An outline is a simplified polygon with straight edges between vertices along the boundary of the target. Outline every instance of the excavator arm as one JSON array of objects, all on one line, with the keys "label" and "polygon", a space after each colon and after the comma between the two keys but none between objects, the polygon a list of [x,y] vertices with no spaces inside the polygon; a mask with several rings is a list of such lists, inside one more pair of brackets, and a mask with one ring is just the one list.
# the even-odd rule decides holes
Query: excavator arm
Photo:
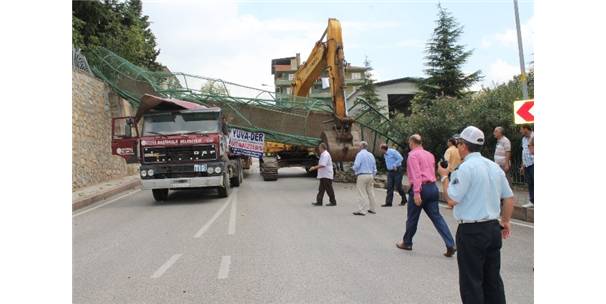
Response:
[{"label": "excavator arm", "polygon": [[[340,21],[331,17],[328,21],[328,25],[321,37],[316,43],[306,62],[297,71],[294,76],[293,89],[292,91],[294,96],[308,96],[311,88],[324,69],[328,69],[333,108],[334,127],[332,129],[323,131],[321,137],[323,142],[327,144],[329,153],[335,161],[352,161],[357,151],[356,145],[359,140],[359,135],[352,131],[353,118],[348,117],[344,91],[345,85],[344,67],[345,63],[343,48],[343,44]],[[323,41],[326,36],[326,42]]]},{"label": "excavator arm", "polygon": [[[344,89],[345,84],[344,69],[344,58],[343,45],[340,22],[337,19],[329,18],[327,27],[319,41],[317,41],[305,64],[301,66],[294,76],[293,89],[292,91],[294,96],[308,96],[310,89],[321,74],[326,67],[328,70],[334,113],[337,119],[341,121],[347,117]],[[326,42],[322,41],[326,36]]]}]

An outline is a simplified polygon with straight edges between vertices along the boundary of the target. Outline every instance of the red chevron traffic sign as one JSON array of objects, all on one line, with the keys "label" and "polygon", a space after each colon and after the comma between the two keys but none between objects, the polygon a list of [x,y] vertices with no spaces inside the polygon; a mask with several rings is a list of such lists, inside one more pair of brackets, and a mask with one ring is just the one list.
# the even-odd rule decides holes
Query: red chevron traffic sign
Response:
[{"label": "red chevron traffic sign", "polygon": [[514,120],[515,124],[521,124],[534,123],[534,114],[530,112],[534,105],[534,98],[529,100],[524,100],[514,101]]}]

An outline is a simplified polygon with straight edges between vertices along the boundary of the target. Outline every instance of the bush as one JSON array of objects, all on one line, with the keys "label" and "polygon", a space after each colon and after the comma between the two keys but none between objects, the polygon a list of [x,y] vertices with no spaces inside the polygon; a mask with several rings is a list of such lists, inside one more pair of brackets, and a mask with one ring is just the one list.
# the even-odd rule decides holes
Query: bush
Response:
[{"label": "bush", "polygon": [[[409,117],[399,112],[392,121],[398,124],[407,136],[418,132],[423,137],[424,148],[435,155],[436,159],[440,159],[447,147],[446,143],[449,137],[456,133],[460,133],[467,125],[473,125],[481,129],[484,133],[486,140],[482,153],[485,157],[492,158],[496,144],[496,140],[492,134],[495,126],[502,126],[506,137],[510,138],[512,145],[512,158],[515,164],[520,158],[521,136],[518,131],[519,127],[514,124],[513,113],[513,101],[521,99],[521,87],[517,77],[506,83],[492,88],[485,88],[474,94],[458,98],[445,97],[429,100],[421,95],[414,98],[412,102],[412,113]],[[528,85],[530,99],[534,97],[533,72],[531,71],[528,76]],[[407,138],[401,138],[401,142],[407,142]]]}]

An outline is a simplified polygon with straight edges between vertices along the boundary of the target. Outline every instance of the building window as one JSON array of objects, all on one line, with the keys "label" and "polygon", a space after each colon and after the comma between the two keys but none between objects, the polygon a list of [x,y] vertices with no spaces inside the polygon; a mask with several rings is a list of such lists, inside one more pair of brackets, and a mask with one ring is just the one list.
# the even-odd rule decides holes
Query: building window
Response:
[{"label": "building window", "polygon": [[292,93],[292,87],[288,87],[287,89],[286,87],[286,94],[291,95]]},{"label": "building window", "polygon": [[288,80],[293,81],[294,79],[294,74],[288,74]]},{"label": "building window", "polygon": [[353,80],[357,80],[361,79],[361,73],[352,73],[351,75],[351,79]]}]

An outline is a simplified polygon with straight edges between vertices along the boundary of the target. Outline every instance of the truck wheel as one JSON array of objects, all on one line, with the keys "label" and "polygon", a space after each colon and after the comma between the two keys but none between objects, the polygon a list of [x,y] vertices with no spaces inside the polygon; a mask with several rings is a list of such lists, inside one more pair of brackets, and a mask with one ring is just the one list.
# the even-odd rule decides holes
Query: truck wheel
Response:
[{"label": "truck wheel", "polygon": [[158,202],[167,200],[168,196],[168,189],[152,189],[153,196],[155,200],[156,201]]},{"label": "truck wheel", "polygon": [[242,174],[243,176],[242,168],[238,162],[238,166],[237,164],[236,169],[237,170],[236,175],[231,178],[230,179],[231,185],[235,187],[241,186],[240,185],[242,181]]},{"label": "truck wheel", "polygon": [[230,187],[230,181],[229,177],[227,173],[224,173],[223,176],[223,186],[219,187],[218,191],[219,193],[219,197],[220,197],[224,198],[229,196],[231,188]]}]

